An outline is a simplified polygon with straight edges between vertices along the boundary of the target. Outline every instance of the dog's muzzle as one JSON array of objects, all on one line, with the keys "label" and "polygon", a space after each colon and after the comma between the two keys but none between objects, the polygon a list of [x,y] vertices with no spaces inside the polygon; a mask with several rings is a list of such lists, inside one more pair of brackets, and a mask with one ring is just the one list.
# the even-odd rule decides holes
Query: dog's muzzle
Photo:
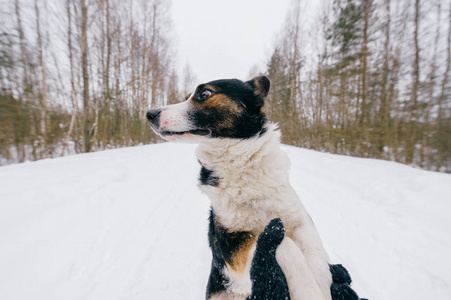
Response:
[{"label": "dog's muzzle", "polygon": [[[152,129],[159,135],[163,137],[172,136],[181,136],[186,134],[190,134],[194,135],[203,136],[211,135],[211,130],[193,127],[187,120],[180,121],[180,112],[176,110],[172,110],[172,114],[168,114],[168,107],[163,107],[165,108],[151,109],[146,113],[146,117]],[[163,122],[163,127],[161,127],[161,122]],[[161,113],[165,110],[165,114]]]}]

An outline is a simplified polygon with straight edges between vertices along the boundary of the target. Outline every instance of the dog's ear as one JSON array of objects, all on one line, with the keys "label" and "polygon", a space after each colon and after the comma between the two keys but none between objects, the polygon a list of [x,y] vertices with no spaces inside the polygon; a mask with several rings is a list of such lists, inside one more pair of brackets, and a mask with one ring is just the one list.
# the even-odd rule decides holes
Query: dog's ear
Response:
[{"label": "dog's ear", "polygon": [[246,82],[252,89],[254,94],[256,97],[260,97],[263,99],[267,97],[270,87],[270,83],[269,79],[265,76],[260,76],[252,79]]}]

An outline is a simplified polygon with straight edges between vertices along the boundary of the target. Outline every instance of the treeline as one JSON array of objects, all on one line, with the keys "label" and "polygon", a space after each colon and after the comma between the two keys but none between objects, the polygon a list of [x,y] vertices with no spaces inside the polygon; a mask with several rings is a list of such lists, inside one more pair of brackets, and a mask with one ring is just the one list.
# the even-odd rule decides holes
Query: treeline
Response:
[{"label": "treeline", "polygon": [[267,114],[281,126],[284,143],[327,152],[391,160],[414,165],[427,169],[451,172],[451,82],[450,78],[451,44],[451,6],[449,1],[435,0],[332,0],[314,21],[307,20],[308,2],[294,0],[286,23],[263,73],[270,77],[272,85],[268,101]]},{"label": "treeline", "polygon": [[0,31],[0,164],[5,164],[91,151],[153,142],[157,138],[148,130],[144,119],[145,113],[151,105],[159,105],[179,99],[178,80],[174,65],[174,49],[170,42],[171,38],[169,8],[167,1],[159,0],[138,1],[102,0],[73,0],[55,1],[31,0],[2,1]]},{"label": "treeline", "polygon": [[[266,74],[273,83],[265,108],[270,119],[278,122],[282,130],[284,143],[334,153],[391,160],[439,171],[451,172],[451,3],[447,0],[324,0],[320,9],[316,1],[293,0],[287,19],[264,69],[251,75]],[[143,119],[148,107],[181,101],[195,83],[195,76],[187,66],[181,79],[176,73],[168,1],[160,0],[70,0],[56,1],[34,0],[2,0],[0,15],[0,165],[158,141]]]}]

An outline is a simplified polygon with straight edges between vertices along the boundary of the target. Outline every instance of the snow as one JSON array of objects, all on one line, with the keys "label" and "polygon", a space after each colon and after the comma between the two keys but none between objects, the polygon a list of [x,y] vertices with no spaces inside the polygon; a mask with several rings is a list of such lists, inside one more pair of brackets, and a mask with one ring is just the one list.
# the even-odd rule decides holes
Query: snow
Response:
[{"label": "snow", "polygon": [[[206,238],[209,201],[197,188],[198,164],[194,154],[195,145],[167,143],[86,154],[0,167],[0,299],[203,299],[209,272],[211,256]],[[397,163],[327,154],[292,147],[284,146],[292,162],[290,180],[313,218],[333,263],[343,263],[353,278],[353,286],[360,296],[375,299],[451,299],[451,234],[451,176],[412,168]]]}]

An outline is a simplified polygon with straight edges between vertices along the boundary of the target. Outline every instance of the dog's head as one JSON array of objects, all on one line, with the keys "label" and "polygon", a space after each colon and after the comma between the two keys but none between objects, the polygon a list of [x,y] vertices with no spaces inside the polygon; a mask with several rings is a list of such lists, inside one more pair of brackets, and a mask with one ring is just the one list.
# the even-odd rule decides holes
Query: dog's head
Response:
[{"label": "dog's head", "polygon": [[270,83],[266,76],[260,76],[245,82],[236,79],[218,80],[199,85],[193,93],[189,94],[184,102],[153,109],[147,112],[147,120],[154,131],[164,138],[171,141],[176,140],[191,142],[200,142],[209,138],[227,138],[246,139],[256,135],[263,131],[263,127],[266,121],[262,108],[270,87]]}]

